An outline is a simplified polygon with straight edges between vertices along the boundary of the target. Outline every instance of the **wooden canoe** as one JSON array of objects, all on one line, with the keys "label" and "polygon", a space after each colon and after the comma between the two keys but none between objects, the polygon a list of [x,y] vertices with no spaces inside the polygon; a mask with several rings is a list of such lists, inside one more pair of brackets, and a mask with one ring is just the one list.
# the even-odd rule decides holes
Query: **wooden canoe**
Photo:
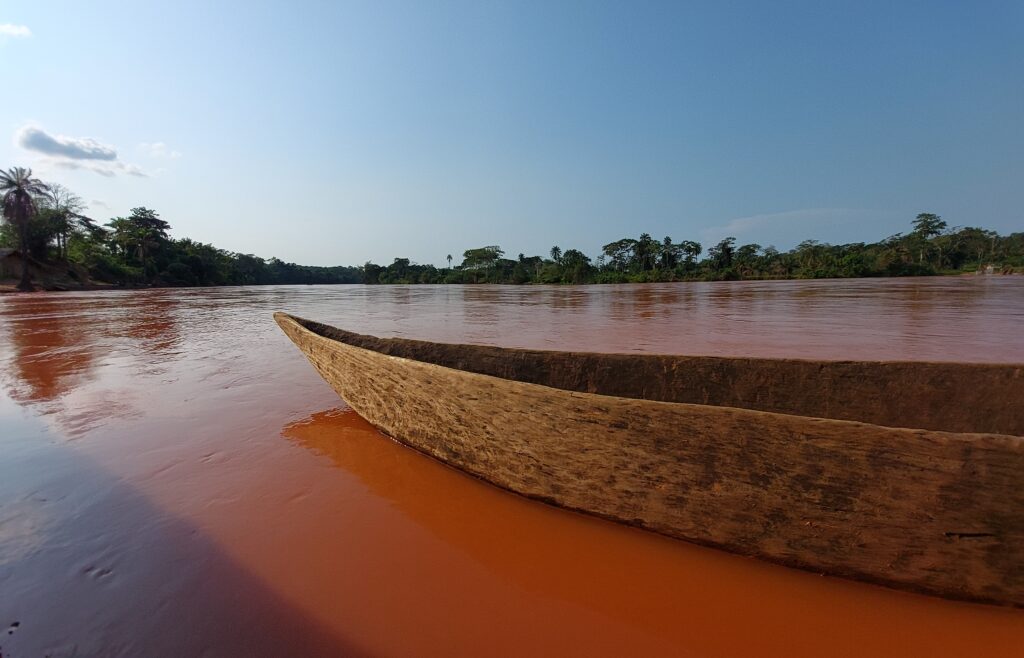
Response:
[{"label": "wooden canoe", "polygon": [[950,598],[1024,607],[1024,365],[903,362],[871,362],[576,353],[447,344],[359,335],[278,312],[274,319],[332,387],[356,412],[389,436],[468,473],[524,496],[682,539],[807,570]]}]

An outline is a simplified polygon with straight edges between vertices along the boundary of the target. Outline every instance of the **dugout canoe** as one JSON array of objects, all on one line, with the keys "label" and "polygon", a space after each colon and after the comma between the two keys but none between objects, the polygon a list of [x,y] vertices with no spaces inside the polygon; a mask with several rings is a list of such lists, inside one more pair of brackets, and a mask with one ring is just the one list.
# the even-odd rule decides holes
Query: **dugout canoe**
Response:
[{"label": "dugout canoe", "polygon": [[361,335],[278,312],[274,319],[337,393],[368,422],[395,439],[470,474],[524,496],[681,539],[806,570],[954,599],[1024,607],[1024,364],[832,361],[579,353],[449,344]]}]

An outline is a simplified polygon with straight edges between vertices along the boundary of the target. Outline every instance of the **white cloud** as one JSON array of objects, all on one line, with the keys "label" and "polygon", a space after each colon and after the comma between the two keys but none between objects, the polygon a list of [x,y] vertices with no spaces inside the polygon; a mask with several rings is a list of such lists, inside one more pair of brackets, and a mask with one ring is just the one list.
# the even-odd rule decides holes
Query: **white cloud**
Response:
[{"label": "white cloud", "polygon": [[139,146],[149,157],[165,159],[175,159],[180,158],[182,154],[178,151],[172,150],[163,142],[142,142]]},{"label": "white cloud", "polygon": [[148,177],[147,173],[137,165],[125,162],[119,159],[116,148],[92,138],[84,137],[80,138],[50,134],[38,125],[28,124],[18,129],[14,135],[15,144],[28,151],[41,155],[42,164],[72,170],[89,170],[107,177],[123,174],[140,177]]},{"label": "white cloud", "polygon": [[32,36],[31,30],[26,25],[18,25],[7,23],[0,23],[0,38],[4,37],[25,38]]},{"label": "white cloud", "polygon": [[50,156],[79,160],[97,160],[112,161],[117,160],[117,152],[114,147],[101,143],[91,138],[76,138],[59,135],[51,135],[39,127],[31,125],[26,125],[16,131],[15,140],[18,145],[27,150],[34,151]]},{"label": "white cloud", "polygon": [[147,173],[138,165],[117,161],[106,162],[100,161],[77,160],[62,158],[45,158],[42,164],[70,170],[88,170],[107,177],[111,177],[121,174],[125,174],[138,177],[148,177]]}]

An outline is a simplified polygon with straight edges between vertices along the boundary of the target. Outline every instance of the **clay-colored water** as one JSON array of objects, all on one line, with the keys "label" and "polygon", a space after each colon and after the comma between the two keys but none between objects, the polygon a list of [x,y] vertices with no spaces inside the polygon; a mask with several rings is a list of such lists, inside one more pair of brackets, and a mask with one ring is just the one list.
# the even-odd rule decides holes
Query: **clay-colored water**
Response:
[{"label": "clay-colored water", "polygon": [[0,654],[6,658],[50,656],[518,655],[841,656],[1016,656],[1024,644],[1024,611],[937,600],[771,566],[529,502],[475,481],[384,438],[344,406],[271,321],[271,311],[282,310],[368,333],[542,348],[844,358],[884,358],[1024,362],[1024,277],[921,280],[540,288],[470,287],[287,287],[0,296]]}]

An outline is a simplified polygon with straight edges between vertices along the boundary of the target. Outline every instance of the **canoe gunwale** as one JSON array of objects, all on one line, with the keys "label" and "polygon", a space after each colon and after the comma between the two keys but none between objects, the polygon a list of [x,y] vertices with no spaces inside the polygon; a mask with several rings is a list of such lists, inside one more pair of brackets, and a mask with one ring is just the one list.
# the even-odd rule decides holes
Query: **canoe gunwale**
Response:
[{"label": "canoe gunwale", "polygon": [[[998,435],[1006,437],[1024,437],[1024,364],[999,364],[894,360],[829,360],[660,354],[598,353],[516,348],[453,343],[442,343],[404,338],[383,338],[344,330],[318,322],[278,312],[307,331],[329,340],[386,356],[434,365],[451,370],[484,375],[514,383],[532,384],[560,391],[605,397],[697,406],[710,406],[825,420],[857,423],[868,426],[939,432],[963,435]],[[958,405],[950,405],[938,398],[959,399],[947,392],[924,391],[941,410],[960,407],[963,411],[952,428],[948,418],[915,422],[913,416],[901,408],[884,414],[882,418],[861,417],[865,410],[852,408],[857,400],[831,393],[825,405],[830,413],[815,413],[820,410],[796,408],[792,405],[762,405],[743,399],[716,399],[715,393],[694,393],[703,400],[661,399],[649,389],[638,395],[634,391],[614,392],[600,390],[582,390],[556,382],[532,380],[528,377],[509,376],[482,368],[473,361],[481,358],[506,360],[512,363],[558,359],[561,363],[584,360],[590,363],[610,360],[614,367],[627,367],[639,361],[658,360],[707,367],[713,377],[717,375],[716,366],[738,365],[744,370],[753,371],[792,367],[811,373],[812,379],[799,382],[810,388],[815,385],[814,374],[828,368],[851,369],[857,376],[879,379],[878,373],[896,370],[897,374],[891,377],[890,388],[903,385],[896,377],[923,379],[920,372],[938,369],[940,377],[948,380],[955,373],[973,372],[982,379],[996,371],[1013,382],[1021,404],[1016,418],[996,423],[991,422],[991,414],[968,401]],[[443,362],[461,353],[469,355],[457,365]],[[772,386],[771,377],[761,376],[755,384],[762,387]],[[726,380],[720,383],[719,390],[734,383]],[[922,387],[927,390],[934,382],[922,382]],[[971,425],[981,422],[989,425],[976,428]],[[431,358],[417,358],[419,351]],[[430,350],[441,349],[440,356]],[[832,381],[824,385],[832,389]],[[678,377],[671,383],[678,386]],[[912,406],[917,399],[907,401]]]}]

